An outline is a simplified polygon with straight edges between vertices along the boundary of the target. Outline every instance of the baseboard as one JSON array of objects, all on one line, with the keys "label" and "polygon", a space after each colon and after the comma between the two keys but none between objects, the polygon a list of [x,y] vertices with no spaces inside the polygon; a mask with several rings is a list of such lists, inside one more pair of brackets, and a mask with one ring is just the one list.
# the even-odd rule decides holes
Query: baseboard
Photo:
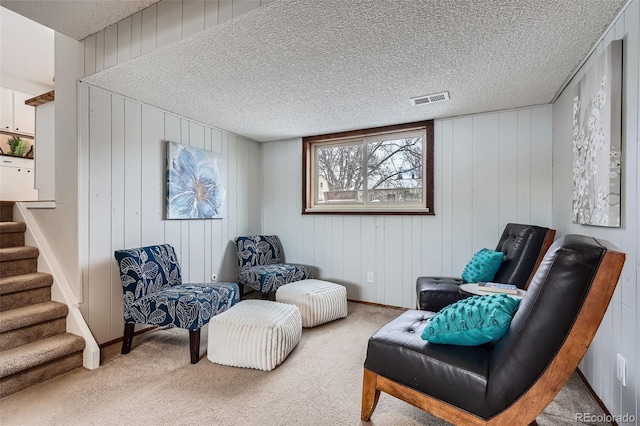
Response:
[{"label": "baseboard", "polygon": [[[104,348],[120,342],[122,342],[124,335],[123,337],[117,338],[101,344],[99,344],[99,348],[104,349]],[[159,328],[158,326],[151,326],[134,332],[134,336],[136,336],[149,331]]]},{"label": "baseboard", "polygon": [[402,307],[401,307],[370,302],[363,301],[351,299],[347,299],[348,302],[350,302],[362,304],[377,307],[393,309],[402,311],[406,311],[410,309]]},{"label": "baseboard", "polygon": [[[605,415],[609,417],[609,418],[613,418],[611,413],[608,409],[604,403],[600,398],[595,392],[586,378],[579,368],[576,368],[576,372],[578,376],[582,381],[588,391],[603,411]],[[612,420],[611,424],[617,426],[618,426],[617,422]]]}]

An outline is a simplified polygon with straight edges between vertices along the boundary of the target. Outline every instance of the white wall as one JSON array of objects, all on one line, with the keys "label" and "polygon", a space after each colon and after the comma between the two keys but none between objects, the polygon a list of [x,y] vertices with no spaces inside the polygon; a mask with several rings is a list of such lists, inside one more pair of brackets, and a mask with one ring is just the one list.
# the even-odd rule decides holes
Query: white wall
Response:
[{"label": "white wall", "polygon": [[76,100],[76,81],[82,76],[83,64],[83,47],[81,43],[59,33],[55,33],[55,61],[56,81],[54,130],[55,134],[55,160],[47,157],[37,159],[37,170],[43,162],[55,161],[55,209],[32,210],[34,215],[54,252],[59,254],[57,259],[76,296],[82,301],[78,256],[78,174]]},{"label": "white wall", "polygon": [[[122,335],[121,291],[111,254],[115,247],[156,242],[156,236],[177,246],[187,279],[205,278],[218,267],[221,279],[232,279],[235,266],[224,257],[230,255],[226,241],[241,233],[263,232],[280,234],[288,260],[316,266],[320,277],[346,284],[350,298],[405,307],[415,306],[415,277],[425,274],[457,275],[477,248],[494,246],[506,222],[521,222],[555,227],[560,233],[579,232],[604,237],[619,245],[628,256],[622,279],[600,331],[580,368],[612,413],[637,413],[639,349],[638,342],[637,288],[640,265],[637,255],[640,223],[637,212],[640,183],[638,172],[638,25],[640,18],[638,0],[634,1],[604,41],[625,37],[624,163],[625,167],[623,229],[587,228],[571,224],[571,95],[576,78],[553,107],[553,144],[552,148],[552,107],[539,107],[436,121],[435,168],[435,216],[361,216],[301,215],[301,140],[274,142],[261,146],[226,132],[212,129],[96,89],[83,88],[83,129],[90,162],[81,164],[81,194],[93,202],[86,205],[80,254],[85,275],[83,313],[100,343]],[[229,152],[229,188],[236,188],[237,199],[230,204],[228,220],[180,223],[160,220],[162,196],[157,186],[122,190],[129,176],[153,176],[150,183],[156,186],[161,173],[156,162],[162,157],[158,147],[142,152],[142,147],[166,138],[213,149]],[[83,74],[88,75],[221,23],[272,0],[164,0],[84,40]],[[70,253],[60,258],[66,272],[77,272],[77,234],[76,148],[70,124],[65,121],[68,134],[58,134],[59,121],[56,116],[56,140],[65,144],[56,154],[56,210],[35,212],[58,253]],[[615,380],[615,354],[619,352],[627,358],[628,387],[621,387]],[[56,115],[61,92],[58,84],[61,77],[56,68]],[[374,271],[375,283],[366,284],[366,271]],[[124,132],[126,145],[116,136]],[[259,203],[262,188],[265,202]]]},{"label": "white wall", "polygon": [[[82,165],[80,199],[83,220],[81,256],[84,300],[81,310],[99,344],[121,337],[123,333],[122,289],[113,250],[165,243],[173,245],[179,257],[184,282],[209,282],[212,273],[217,273],[220,281],[236,281],[237,262],[231,240],[241,234],[259,233],[261,226],[261,188],[260,145],[242,137],[188,120],[85,84],[80,84],[80,144]],[[228,215],[225,219],[202,220],[164,220],[166,140],[226,154],[227,160],[227,189]]]},{"label": "white wall", "polygon": [[[85,298],[79,264],[80,246],[86,245],[85,235],[79,235],[78,214],[78,187],[84,183],[78,180],[78,164],[76,83],[83,76],[88,75],[187,37],[193,33],[225,22],[243,13],[268,4],[272,0],[163,0],[79,42],[59,33],[54,33],[55,65],[55,164],[46,164],[45,169],[55,168],[55,209],[33,211],[34,215],[55,252],[66,254],[58,260],[79,301],[83,302]],[[3,17],[14,13],[3,9]],[[39,159],[42,167],[44,161],[54,159]],[[81,305],[84,315],[86,307]],[[42,27],[46,32],[52,30]],[[3,77],[10,78],[6,72]],[[86,169],[87,165],[79,164]]]},{"label": "white wall", "polygon": [[[348,298],[410,308],[415,306],[415,280],[422,275],[460,276],[465,265],[477,249],[495,247],[505,225],[510,222],[529,223],[544,226],[551,226],[552,146],[551,105],[435,121],[435,216],[301,215],[301,173],[302,141],[298,139],[263,144],[263,212],[264,232],[280,235],[287,261],[303,263],[317,268],[317,277],[344,284],[348,288]],[[374,284],[366,283],[367,271],[374,271]]]},{"label": "white wall", "polygon": [[[83,115],[84,121],[76,122],[77,108],[89,111],[91,103],[87,94],[82,95],[83,106],[78,107],[76,87],[78,79],[184,38],[195,32],[220,24],[255,8],[268,4],[272,0],[164,0],[79,42],[55,32],[55,144],[55,209],[32,210],[54,252],[64,254],[58,257],[62,269],[80,303],[80,308],[99,344],[122,336],[122,299],[119,281],[110,275],[107,282],[99,275],[112,267],[104,263],[112,260],[112,251],[96,255],[96,247],[104,251],[101,242],[117,245],[123,238],[114,234],[114,239],[100,232],[108,222],[110,228],[126,226],[123,231],[127,237],[125,243],[156,243],[156,237],[173,244],[181,255],[185,278],[204,279],[216,271],[221,279],[235,280],[235,264],[226,261],[230,255],[228,240],[241,233],[257,233],[260,228],[260,146],[241,137],[180,119],[167,114],[165,119],[159,120],[165,113],[147,106],[136,108],[148,112],[149,116],[134,111],[133,122],[129,115],[110,124],[106,115],[114,113],[103,108],[100,113],[92,112],[94,123],[108,130],[113,125],[118,130],[122,119],[137,132],[141,128],[152,133],[140,137],[160,137],[198,146],[203,142],[229,151],[229,187],[237,186],[239,193],[230,193],[229,218],[222,221],[213,221],[202,229],[197,225],[182,224],[158,225],[157,221],[142,220],[140,216],[149,214],[158,215],[157,204],[162,198],[155,199],[152,211],[147,203],[135,210],[135,221],[129,222],[131,209],[115,204],[113,211],[93,210],[98,216],[92,216],[85,198],[92,190],[103,197],[112,188],[99,178],[91,185],[88,179],[92,165],[103,165],[96,156],[90,164],[88,146],[78,145],[76,132],[79,126],[85,133],[83,141],[89,145],[91,133],[98,140],[104,136],[89,127],[89,117]],[[136,166],[122,145],[107,148],[98,143],[99,148],[127,153],[126,173],[147,173],[146,152],[134,151],[140,161]],[[130,240],[130,223],[140,235]],[[126,191],[126,201],[142,193]],[[94,206],[110,203],[110,199],[102,198]],[[193,267],[185,265],[187,255]],[[132,102],[126,101],[128,115]],[[88,158],[78,158],[78,150]],[[128,214],[123,218],[119,216],[124,209]],[[108,172],[117,177],[119,170]],[[160,153],[153,150],[156,160]],[[92,273],[97,282],[88,277]]]},{"label": "white wall", "polygon": [[[638,398],[640,354],[639,345],[640,320],[638,316],[638,280],[640,273],[639,241],[640,217],[638,213],[640,185],[640,175],[637,170],[640,164],[639,135],[639,55],[640,1],[634,0],[598,45],[594,53],[573,79],[553,106],[554,139],[553,144],[554,163],[553,224],[561,234],[574,233],[590,235],[610,241],[628,255],[621,277],[609,308],[596,336],[580,367],[595,391],[613,414],[634,414],[638,419]],[[622,193],[622,228],[604,228],[572,224],[572,132],[573,98],[575,87],[593,61],[613,39],[623,39],[623,91],[622,128],[623,170]],[[622,387],[616,377],[616,353],[621,353],[626,360],[628,386]]]},{"label": "white wall", "polygon": [[55,200],[55,164],[56,160],[55,139],[55,100],[35,107],[35,134],[38,142],[35,146],[35,156],[37,159],[37,164],[35,178],[35,186],[38,191],[38,199],[42,201],[51,201]]},{"label": "white wall", "polygon": [[8,9],[0,7],[0,86],[35,96],[48,92],[53,89],[54,65],[54,31]]}]

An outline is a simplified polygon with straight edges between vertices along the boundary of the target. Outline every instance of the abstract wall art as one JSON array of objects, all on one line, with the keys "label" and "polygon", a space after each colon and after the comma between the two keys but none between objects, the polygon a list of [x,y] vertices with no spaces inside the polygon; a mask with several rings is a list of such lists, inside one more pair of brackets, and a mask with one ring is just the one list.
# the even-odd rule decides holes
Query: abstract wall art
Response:
[{"label": "abstract wall art", "polygon": [[167,142],[167,182],[166,219],[198,219],[223,218],[226,204],[225,180],[226,176],[226,162],[223,155],[202,149],[183,145],[173,142]]},{"label": "abstract wall art", "polygon": [[622,40],[614,40],[596,59],[575,87],[573,107],[573,223],[610,227],[621,227],[621,199],[622,145],[621,141],[622,105]]}]

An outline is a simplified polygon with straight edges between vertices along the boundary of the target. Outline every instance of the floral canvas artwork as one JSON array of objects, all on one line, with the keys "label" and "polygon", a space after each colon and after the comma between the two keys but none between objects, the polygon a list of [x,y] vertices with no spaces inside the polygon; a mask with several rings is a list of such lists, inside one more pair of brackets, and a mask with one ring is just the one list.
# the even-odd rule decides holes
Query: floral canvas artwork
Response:
[{"label": "floral canvas artwork", "polygon": [[172,142],[167,142],[167,184],[166,219],[197,219],[220,218],[224,217],[224,213],[226,194],[224,180],[226,176],[226,162],[221,154]]},{"label": "floral canvas artwork", "polygon": [[573,105],[573,222],[580,224],[613,227],[621,227],[621,154],[622,40],[617,40],[612,42],[596,60],[576,86]]}]

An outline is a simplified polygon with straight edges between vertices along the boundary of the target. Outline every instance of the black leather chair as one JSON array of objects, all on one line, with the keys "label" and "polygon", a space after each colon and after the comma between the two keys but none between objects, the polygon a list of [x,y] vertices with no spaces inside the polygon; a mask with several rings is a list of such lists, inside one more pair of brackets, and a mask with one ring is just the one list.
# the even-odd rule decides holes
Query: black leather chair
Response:
[{"label": "black leather chair", "polygon": [[551,401],[569,378],[586,352],[606,311],[623,266],[625,255],[614,250],[607,242],[580,235],[570,235],[556,241],[545,256],[505,335],[496,342],[473,347],[429,343],[420,338],[428,320],[436,313],[416,310],[407,311],[383,327],[370,338],[364,368],[361,418],[366,421],[370,419],[381,391],[392,395],[454,424],[476,425],[503,424],[530,424]]},{"label": "black leather chair", "polygon": [[[538,226],[510,223],[506,226],[495,250],[505,253],[504,261],[494,277],[493,282],[513,284],[522,289],[526,289],[545,253],[555,238],[555,230]],[[418,309],[436,312],[460,299],[459,287],[463,282],[462,278],[452,277],[419,277],[416,282],[417,300]]]}]

